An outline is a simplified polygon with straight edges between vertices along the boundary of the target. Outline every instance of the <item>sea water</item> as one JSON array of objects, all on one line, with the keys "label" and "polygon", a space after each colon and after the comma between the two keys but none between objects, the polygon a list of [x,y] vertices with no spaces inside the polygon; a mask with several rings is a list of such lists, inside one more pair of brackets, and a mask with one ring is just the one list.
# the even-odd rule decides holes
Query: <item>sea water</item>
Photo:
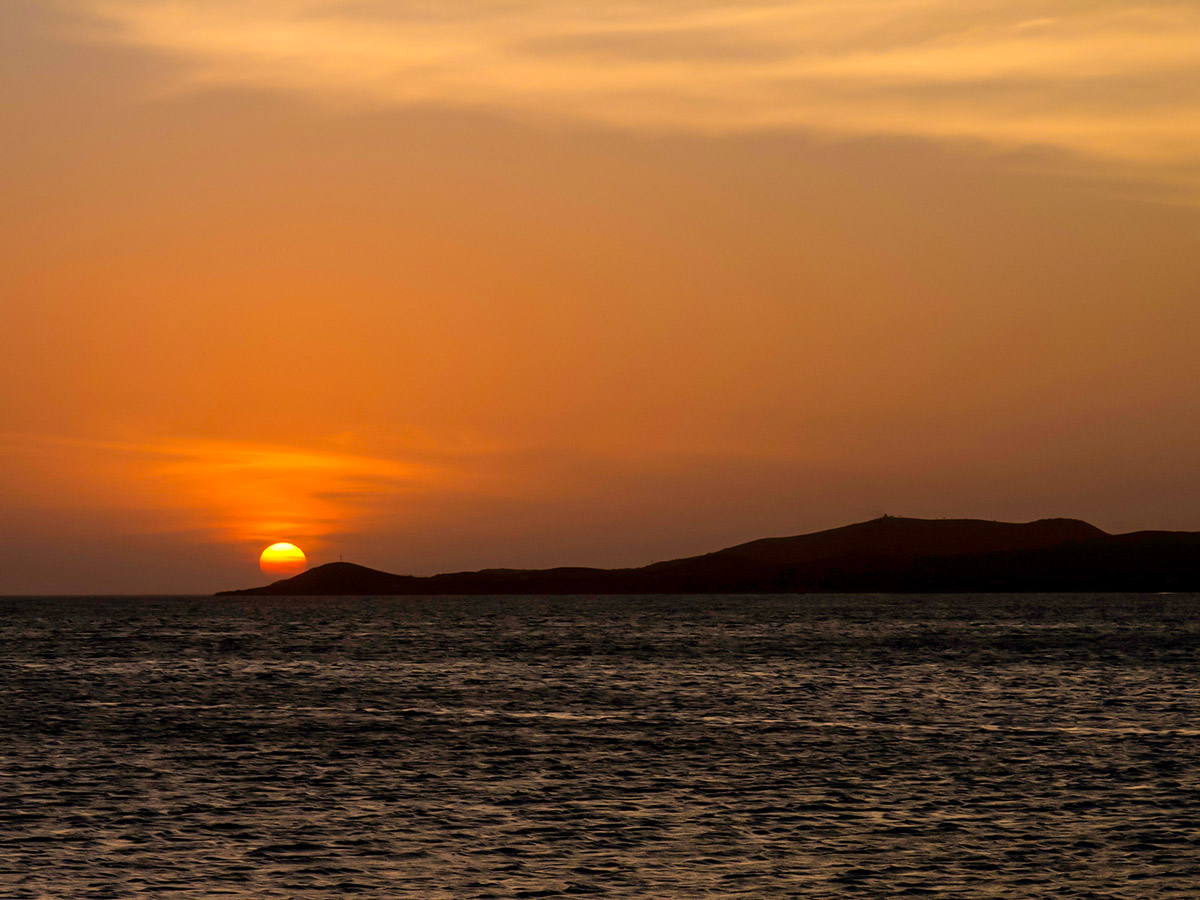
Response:
[{"label": "sea water", "polygon": [[1195,898],[1200,895],[1200,595],[792,596],[500,598],[0,598],[0,897],[495,898],[580,895],[614,898],[777,897]]}]

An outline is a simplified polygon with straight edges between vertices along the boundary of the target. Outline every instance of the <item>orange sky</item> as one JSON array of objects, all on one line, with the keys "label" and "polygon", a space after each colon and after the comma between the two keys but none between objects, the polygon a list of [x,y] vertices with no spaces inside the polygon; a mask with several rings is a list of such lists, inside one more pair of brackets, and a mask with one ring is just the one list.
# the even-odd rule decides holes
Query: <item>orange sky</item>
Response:
[{"label": "orange sky", "polygon": [[314,564],[343,557],[394,571],[420,573],[501,565],[634,564],[888,514],[1002,517],[1081,516],[1106,529],[1200,528],[1200,354],[1200,93],[1200,8],[1182,2],[955,2],[951,0],[559,2],[292,0],[8,0],[0,14],[0,234],[0,592],[202,592],[259,583],[258,554],[269,542],[296,541]]}]

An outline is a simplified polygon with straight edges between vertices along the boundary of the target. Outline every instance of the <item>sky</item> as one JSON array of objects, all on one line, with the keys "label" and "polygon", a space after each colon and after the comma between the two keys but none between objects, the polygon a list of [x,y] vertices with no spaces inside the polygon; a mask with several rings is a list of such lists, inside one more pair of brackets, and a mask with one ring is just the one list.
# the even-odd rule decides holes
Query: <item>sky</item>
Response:
[{"label": "sky", "polygon": [[888,514],[1023,520],[1079,516],[1109,531],[1200,528],[1200,53],[1200,7],[1191,0],[750,0],[4,0],[0,27],[0,593],[202,593],[263,583],[257,555],[270,542],[294,541],[314,564],[340,559],[411,574],[505,566],[640,565],[766,536],[802,533]]}]

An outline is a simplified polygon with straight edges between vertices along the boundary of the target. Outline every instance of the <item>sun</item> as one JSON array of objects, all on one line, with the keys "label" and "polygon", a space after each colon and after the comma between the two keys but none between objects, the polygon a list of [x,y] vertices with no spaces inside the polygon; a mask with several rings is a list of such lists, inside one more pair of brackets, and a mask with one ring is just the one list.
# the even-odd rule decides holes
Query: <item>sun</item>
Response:
[{"label": "sun", "polygon": [[294,544],[287,542],[279,542],[271,545],[262,551],[259,561],[261,571],[268,574],[283,575],[293,575],[304,571],[307,565],[306,557],[302,550]]}]

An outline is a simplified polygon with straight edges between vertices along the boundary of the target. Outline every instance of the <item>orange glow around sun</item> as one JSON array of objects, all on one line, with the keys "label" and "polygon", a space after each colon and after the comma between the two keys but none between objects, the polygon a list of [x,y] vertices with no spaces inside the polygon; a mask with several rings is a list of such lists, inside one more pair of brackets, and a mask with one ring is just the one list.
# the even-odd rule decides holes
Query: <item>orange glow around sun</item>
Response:
[{"label": "orange glow around sun", "polygon": [[305,570],[307,563],[305,555],[301,549],[292,543],[284,542],[279,542],[271,545],[262,551],[259,562],[260,568],[264,573],[285,576],[297,574]]}]

